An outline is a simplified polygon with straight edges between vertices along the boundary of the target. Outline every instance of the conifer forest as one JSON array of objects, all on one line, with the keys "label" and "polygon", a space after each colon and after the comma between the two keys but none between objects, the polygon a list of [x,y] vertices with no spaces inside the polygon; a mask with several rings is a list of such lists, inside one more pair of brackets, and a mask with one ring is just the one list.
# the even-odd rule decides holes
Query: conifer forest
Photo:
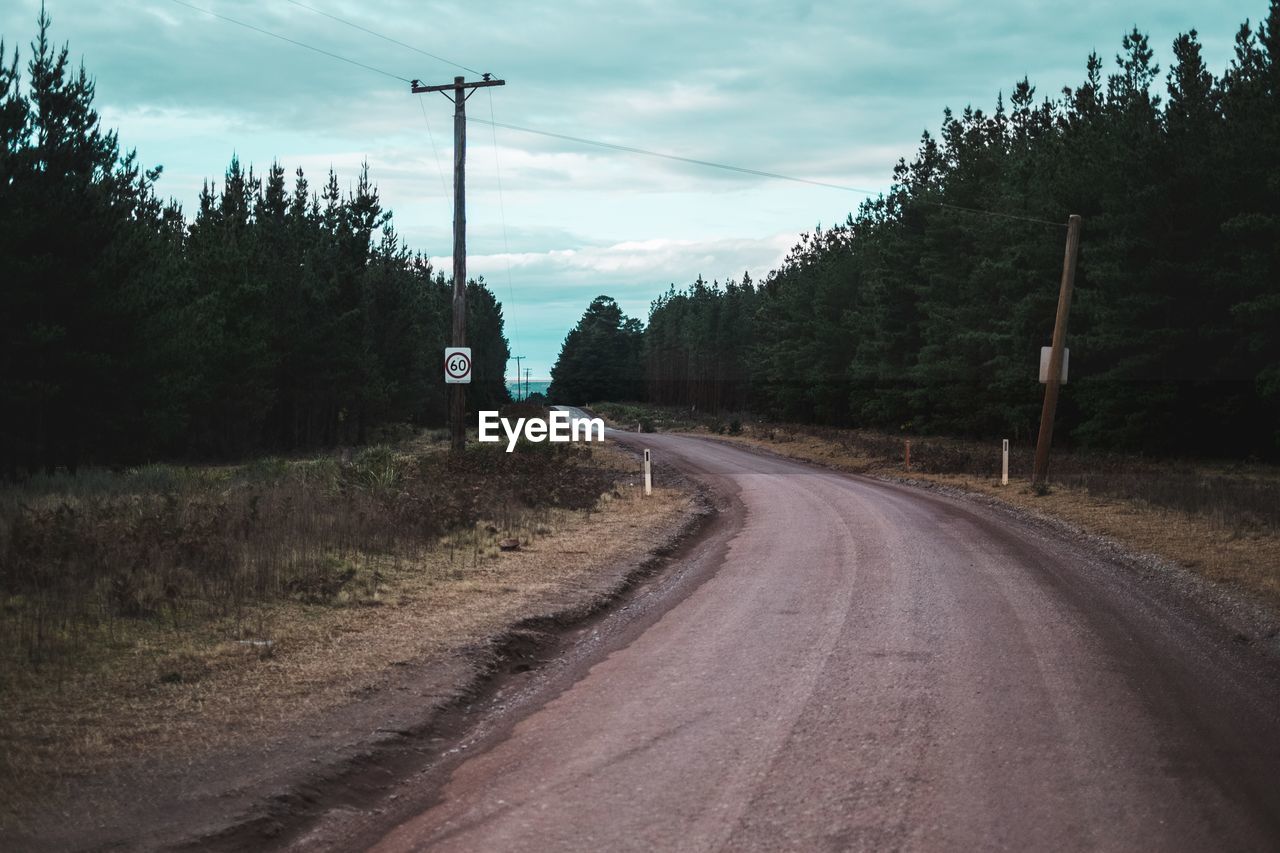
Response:
[{"label": "conifer forest", "polygon": [[[924,133],[914,158],[897,163],[891,192],[867,201],[843,223],[811,230],[765,280],[737,279],[672,288],[655,300],[642,333],[621,317],[611,335],[637,338],[627,380],[595,397],[618,397],[638,377],[650,402],[709,410],[752,411],[778,420],[978,437],[1034,438],[1040,413],[1039,350],[1051,342],[1068,213],[1084,217],[1068,337],[1071,373],[1058,410],[1060,439],[1077,446],[1153,453],[1273,458],[1280,456],[1280,3],[1273,2],[1265,22],[1239,27],[1232,60],[1226,69],[1207,68],[1195,30],[1176,37],[1172,68],[1159,68],[1147,37],[1137,29],[1123,36],[1114,62],[1090,54],[1079,84],[1045,97],[1023,78],[988,109],[946,110],[938,133]],[[569,402],[586,403],[580,371],[609,372],[576,352],[585,327],[601,327],[595,305],[565,344],[553,391]]]},{"label": "conifer forest", "polygon": [[[0,475],[166,459],[212,460],[362,443],[390,424],[442,425],[447,414],[440,356],[449,334],[451,282],[399,238],[366,168],[348,190],[332,170],[317,187],[303,173],[272,162],[262,174],[233,158],[221,182],[207,184],[192,215],[155,195],[159,167],[149,169],[103,125],[94,107],[94,82],[85,67],[72,67],[68,46],[54,44],[46,16],[28,52],[0,45],[0,324]],[[503,377],[508,355],[501,307],[482,281],[468,282],[469,339],[477,354],[470,399],[480,408],[508,399]]]}]

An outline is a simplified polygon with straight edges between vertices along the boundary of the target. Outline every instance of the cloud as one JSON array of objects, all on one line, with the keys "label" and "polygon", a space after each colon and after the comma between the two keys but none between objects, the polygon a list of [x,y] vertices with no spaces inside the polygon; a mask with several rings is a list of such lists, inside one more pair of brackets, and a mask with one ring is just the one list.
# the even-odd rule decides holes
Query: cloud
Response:
[{"label": "cloud", "polygon": [[[468,265],[470,271],[505,271],[508,267],[516,274],[536,279],[559,281],[561,287],[598,286],[603,282],[641,283],[662,288],[668,283],[693,279],[703,273],[708,278],[740,278],[744,269],[758,279],[777,266],[797,240],[795,233],[781,233],[758,239],[683,240],[677,239],[655,239],[622,242],[609,245],[554,249],[538,252],[495,253],[469,256]],[[433,265],[449,269],[453,260],[448,256],[431,257]]]},{"label": "cloud", "polygon": [[[534,377],[547,377],[562,339],[593,297],[606,294],[616,299],[626,314],[647,320],[650,302],[673,284],[678,290],[690,284],[701,274],[708,281],[741,280],[744,270],[758,281],[776,267],[799,238],[795,233],[779,233],[756,239],[742,238],[703,240],[658,239],[622,242],[600,246],[576,246],[539,251],[469,255],[468,277],[483,276],[502,303],[514,354],[525,355]],[[448,255],[430,258],[436,269],[451,270],[452,260]]]}]

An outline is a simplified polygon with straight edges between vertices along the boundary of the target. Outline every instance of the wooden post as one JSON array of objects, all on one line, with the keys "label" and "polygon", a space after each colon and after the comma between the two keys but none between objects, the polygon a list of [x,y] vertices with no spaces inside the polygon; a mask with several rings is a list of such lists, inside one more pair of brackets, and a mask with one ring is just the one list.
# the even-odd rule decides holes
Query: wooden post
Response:
[{"label": "wooden post", "polygon": [[[456,76],[452,84],[421,86],[418,80],[411,81],[411,91],[415,94],[430,92],[441,92],[454,101],[454,217],[452,327],[451,334],[452,346],[461,347],[466,346],[466,252],[465,229],[465,168],[466,124],[465,103],[472,90],[481,87],[505,85],[505,80],[493,80],[489,74],[483,74],[483,80],[467,83],[463,76]],[[452,384],[450,408],[451,412],[451,449],[457,452],[465,449],[465,384]]]},{"label": "wooden post", "polygon": [[1062,276],[1040,425],[1036,448],[1032,479],[1033,485],[1043,485],[1046,480],[1056,407],[1059,393],[1063,356],[1069,311],[1076,269],[1081,223],[1080,215],[1070,215],[1069,221]]},{"label": "wooden post", "polygon": [[[458,75],[454,80],[454,191],[453,254],[452,347],[466,346],[466,236],[465,205],[466,97],[463,87],[464,78]],[[452,393],[451,408],[451,449],[456,452],[465,449],[465,384],[454,384]]]},{"label": "wooden post", "polygon": [[648,449],[644,449],[644,494],[647,496],[651,495],[652,489],[651,464],[651,451]]},{"label": "wooden post", "polygon": [[909,472],[911,468],[910,447],[910,440],[904,440],[904,456],[905,470]]},{"label": "wooden post", "polygon": [[1002,450],[1002,465],[1001,486],[1008,486],[1009,470],[1009,440],[1004,438]]}]

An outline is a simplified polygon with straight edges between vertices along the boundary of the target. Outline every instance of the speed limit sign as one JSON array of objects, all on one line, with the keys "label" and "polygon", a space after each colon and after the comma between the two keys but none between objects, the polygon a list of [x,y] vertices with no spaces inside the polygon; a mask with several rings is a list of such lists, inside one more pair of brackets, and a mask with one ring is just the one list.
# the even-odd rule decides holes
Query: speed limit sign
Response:
[{"label": "speed limit sign", "polygon": [[472,368],[471,349],[466,347],[451,347],[445,349],[444,372],[446,384],[469,384],[471,380]]}]

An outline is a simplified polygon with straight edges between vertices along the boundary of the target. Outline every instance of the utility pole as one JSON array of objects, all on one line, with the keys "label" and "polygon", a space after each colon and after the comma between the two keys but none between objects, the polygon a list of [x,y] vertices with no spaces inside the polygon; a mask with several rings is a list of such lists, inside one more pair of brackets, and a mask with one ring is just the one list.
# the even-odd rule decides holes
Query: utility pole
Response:
[{"label": "utility pole", "polygon": [[1059,298],[1056,315],[1041,419],[1036,449],[1032,480],[1033,485],[1042,486],[1046,481],[1051,441],[1062,370],[1063,356],[1069,311],[1076,269],[1081,225],[1080,215],[1070,215],[1068,223],[1068,230]]},{"label": "utility pole", "polygon": [[[452,347],[466,347],[466,282],[465,197],[466,101],[476,88],[505,85],[505,80],[494,80],[486,73],[481,81],[466,82],[464,77],[456,76],[452,84],[423,87],[417,79],[411,82],[412,94],[439,92],[454,102],[454,221],[452,326]],[[465,448],[465,384],[453,384],[452,389],[451,409],[452,451],[459,452]]]},{"label": "utility pole", "polygon": [[524,398],[527,399],[529,395],[529,376],[531,372],[531,369],[524,369],[525,377]]},{"label": "utility pole", "polygon": [[[520,392],[521,373],[520,366],[520,362],[526,357],[520,356],[512,356],[510,357],[517,361],[517,394],[521,393]],[[523,396],[518,399],[523,399]]]}]

